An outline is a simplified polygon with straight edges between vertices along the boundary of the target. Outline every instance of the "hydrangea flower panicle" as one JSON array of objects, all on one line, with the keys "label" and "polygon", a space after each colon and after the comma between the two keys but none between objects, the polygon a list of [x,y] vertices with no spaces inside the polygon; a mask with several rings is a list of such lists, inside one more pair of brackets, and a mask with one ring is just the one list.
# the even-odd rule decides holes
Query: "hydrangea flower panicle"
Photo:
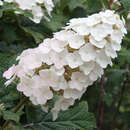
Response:
[{"label": "hydrangea flower panicle", "polygon": [[[53,38],[48,38],[43,41],[39,46],[33,49],[28,49],[23,51],[21,55],[17,57],[18,65],[14,65],[2,75],[10,81],[7,82],[11,83],[14,79],[11,77],[16,77],[20,80],[17,86],[17,90],[21,92],[31,100],[34,105],[43,105],[43,110],[47,111],[48,105],[50,100],[52,100],[56,95],[56,101],[51,111],[53,115],[53,120],[56,120],[58,116],[58,112],[61,110],[66,110],[74,104],[75,100],[80,99],[90,85],[91,85],[99,78],[103,75],[105,69],[108,65],[112,65],[112,59],[117,57],[116,51],[119,51],[121,48],[121,44],[123,37],[126,33],[124,23],[120,18],[114,11],[106,10],[106,11],[94,14],[85,18],[79,18],[70,20],[70,23],[60,31],[55,33],[54,34]],[[44,0],[37,0],[41,2]]]}]

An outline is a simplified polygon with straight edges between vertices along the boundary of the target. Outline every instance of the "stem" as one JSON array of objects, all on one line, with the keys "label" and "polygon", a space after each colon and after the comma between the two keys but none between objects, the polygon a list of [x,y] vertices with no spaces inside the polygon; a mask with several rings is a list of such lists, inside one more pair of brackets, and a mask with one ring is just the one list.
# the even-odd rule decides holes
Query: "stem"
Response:
[{"label": "stem", "polygon": [[[26,100],[26,99],[25,97],[21,99],[19,103],[16,107],[13,112],[16,113],[22,106],[25,102]],[[11,120],[6,120],[2,127],[2,130],[4,130],[7,126]]]},{"label": "stem", "polygon": [[100,94],[98,106],[97,120],[97,124],[98,130],[102,130],[103,119],[104,113],[104,100],[103,102],[104,93],[105,89],[104,91],[105,84],[104,77],[105,79],[104,74],[101,79],[101,85],[100,90]]},{"label": "stem", "polygon": [[114,126],[115,128],[115,124],[117,117],[117,116],[119,112],[119,111],[122,101],[125,90],[127,82],[125,81],[127,80],[125,80],[122,87],[120,95],[120,97],[117,107],[116,111],[113,117],[111,130],[113,130]]}]

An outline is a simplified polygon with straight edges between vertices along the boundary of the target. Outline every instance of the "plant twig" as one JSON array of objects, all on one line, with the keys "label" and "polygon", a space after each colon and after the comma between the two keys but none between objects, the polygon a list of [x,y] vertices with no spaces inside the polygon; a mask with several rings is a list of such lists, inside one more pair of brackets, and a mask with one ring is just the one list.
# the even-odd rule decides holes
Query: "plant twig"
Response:
[{"label": "plant twig", "polygon": [[[13,112],[16,113],[22,106],[25,102],[26,100],[25,96],[24,98],[22,98],[18,105],[16,107]],[[2,127],[2,130],[4,130],[11,120],[6,120]]]},{"label": "plant twig", "polygon": [[113,129],[115,126],[116,119],[119,112],[119,111],[122,101],[125,90],[127,82],[126,79],[123,83],[122,90],[121,88],[120,98],[117,106],[116,111],[114,114],[112,122],[111,130],[113,130]]},{"label": "plant twig", "polygon": [[103,119],[104,113],[104,103],[103,99],[105,90],[104,91],[105,84],[104,77],[105,79],[104,74],[101,79],[101,84],[100,91],[100,95],[98,105],[97,119],[97,124],[98,130],[102,130]]}]

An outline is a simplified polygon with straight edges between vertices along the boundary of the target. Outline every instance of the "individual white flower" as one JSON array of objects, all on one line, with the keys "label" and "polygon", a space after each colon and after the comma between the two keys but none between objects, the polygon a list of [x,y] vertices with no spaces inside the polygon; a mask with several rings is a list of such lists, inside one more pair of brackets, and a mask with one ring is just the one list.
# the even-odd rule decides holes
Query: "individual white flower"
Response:
[{"label": "individual white flower", "polygon": [[115,58],[117,57],[117,54],[112,47],[108,44],[106,44],[105,47],[105,52],[108,57]]},{"label": "individual white flower", "polygon": [[3,77],[6,77],[4,78],[9,79],[15,74],[16,70],[16,66],[14,64],[13,66],[8,69],[8,70],[3,73]]},{"label": "individual white flower", "polygon": [[75,89],[79,90],[77,91],[82,91],[83,89],[88,87],[89,84],[91,84],[91,82],[87,76],[80,72],[74,72],[73,74],[72,72],[71,81],[69,81],[69,84],[68,82],[70,88]]},{"label": "individual white flower", "polygon": [[95,63],[94,65],[94,69],[89,73],[89,77],[91,81],[96,81],[98,78],[102,76],[104,72],[102,67]]},{"label": "individual white flower", "polygon": [[123,17],[122,18],[121,20],[119,16],[118,15],[118,19],[116,24],[114,25],[116,25],[116,29],[114,30],[118,30],[122,32],[122,36],[123,36],[128,33],[127,32],[127,31],[125,27],[125,21]]},{"label": "individual white flower", "polygon": [[119,44],[121,44],[122,40],[122,35],[121,31],[117,30],[114,30],[111,34],[110,36],[112,40],[113,41]]},{"label": "individual white flower", "polygon": [[116,20],[118,15],[114,14],[115,11],[109,10],[104,11],[106,12],[102,12],[98,13],[101,15],[102,22],[105,23],[112,25],[116,24]]},{"label": "individual white flower", "polygon": [[82,70],[83,71],[85,75],[87,75],[93,70],[95,66],[95,62],[93,61],[89,61],[91,62],[86,62],[82,65],[80,66],[80,70]]},{"label": "individual white flower", "polygon": [[96,57],[96,61],[102,68],[106,68],[109,63],[112,67],[112,62],[110,57],[107,56],[103,50],[101,51],[97,51]]},{"label": "individual white flower", "polygon": [[59,76],[63,75],[65,71],[65,69],[63,68],[58,69],[54,66],[53,66],[49,69],[53,71]]},{"label": "individual white flower", "polygon": [[67,24],[69,25],[64,28],[67,29],[71,29],[78,33],[80,35],[89,35],[91,27],[89,26],[87,26],[86,22],[87,24],[87,18],[74,18],[69,21],[71,22]]},{"label": "individual white flower", "polygon": [[68,87],[68,88],[64,90],[64,95],[63,93],[64,98],[68,99],[71,98],[76,99],[80,99],[83,94],[86,90],[86,89],[81,90],[83,91],[78,91],[77,89],[73,89]]},{"label": "individual white flower", "polygon": [[33,93],[34,97],[36,97],[36,100],[38,104],[44,104],[49,100],[53,98],[53,94],[49,87],[48,86],[44,86],[40,88],[32,89],[34,90]]},{"label": "individual white flower", "polygon": [[17,86],[17,90],[24,93],[25,97],[26,95],[27,97],[32,95],[33,91],[33,87],[35,83],[34,79],[33,81],[32,78],[26,77],[28,76],[23,76],[22,78],[21,76],[20,82]]},{"label": "individual white flower", "polygon": [[53,107],[51,111],[53,116],[53,121],[55,121],[57,119],[59,111],[61,110],[65,111],[66,110],[71,106],[74,104],[75,100],[71,98],[67,99],[63,98],[65,97],[59,96],[55,103],[54,108]]},{"label": "individual white flower", "polygon": [[51,48],[58,53],[64,50],[64,49],[67,44],[66,42],[61,41],[54,38],[52,40],[51,38],[50,45],[51,43]]},{"label": "individual white flower", "polygon": [[41,20],[44,15],[42,8],[39,6],[32,6],[32,10],[33,18],[30,19],[36,23],[40,23]]},{"label": "individual white flower", "polygon": [[15,71],[15,75],[19,78],[20,78],[26,75],[30,76],[30,77],[34,75],[35,71],[34,73],[34,70],[31,70],[25,67],[24,64],[18,64],[17,66],[16,64]]},{"label": "individual white flower", "polygon": [[92,15],[87,18],[87,23],[86,21],[87,26],[91,26],[89,27],[99,24],[101,22],[101,18],[99,14],[94,14]]},{"label": "individual white flower", "polygon": [[98,48],[102,48],[106,45],[104,44],[107,44],[107,41],[104,39],[100,41],[97,41],[93,38],[95,37],[90,36],[90,43],[97,47]]},{"label": "individual white flower", "polygon": [[76,34],[72,36],[70,37],[72,38],[68,39],[69,46],[72,48],[77,49],[79,49],[83,44],[84,46],[85,42],[84,37]]},{"label": "individual white flower", "polygon": [[79,52],[76,52],[72,53],[68,53],[66,57],[66,60],[68,64],[72,69],[77,67],[83,64],[83,62],[79,54],[77,53]]},{"label": "individual white flower", "polygon": [[85,24],[79,24],[78,26],[78,24],[72,27],[71,28],[80,35],[89,35],[90,31],[91,28],[84,23]]},{"label": "individual white flower", "polygon": [[48,54],[44,54],[40,55],[42,56],[42,62],[47,64],[48,65],[52,65],[53,63],[52,58],[50,53]]},{"label": "individual white flower", "polygon": [[54,109],[55,108],[62,110],[67,110],[69,106],[73,105],[74,104],[74,100],[72,98],[68,99],[66,99],[62,96],[59,96],[57,101],[55,103]]},{"label": "individual white flower", "polygon": [[48,54],[51,50],[51,39],[49,38],[45,39],[38,47],[38,51],[40,51],[40,53],[44,54]]},{"label": "individual white flower", "polygon": [[118,43],[114,41],[111,41],[111,46],[114,51],[119,51],[121,49],[121,45]]},{"label": "individual white flower", "polygon": [[96,55],[95,50],[91,44],[86,44],[86,45],[80,48],[79,53],[83,61],[87,62],[93,60],[94,60]]},{"label": "individual white flower", "polygon": [[57,86],[53,86],[53,88],[52,86],[53,90],[57,91],[64,90],[66,89],[68,84],[64,77],[65,76],[60,76],[58,80],[58,82]]},{"label": "individual white flower", "polygon": [[68,42],[68,38],[70,41],[71,37],[75,34],[73,31],[63,30],[55,33],[54,34],[54,38],[56,38],[56,39],[66,42],[64,41]]},{"label": "individual white flower", "polygon": [[70,22],[66,24],[69,25],[63,28],[67,29],[71,29],[70,28],[78,25],[85,24],[87,22],[88,18],[73,18],[69,21]]},{"label": "individual white flower", "polygon": [[34,69],[40,67],[42,64],[42,59],[41,55],[37,53],[38,54],[34,53],[33,53],[29,55],[20,60],[20,62],[19,63],[24,65],[25,70],[26,68],[29,69]]},{"label": "individual white flower", "polygon": [[53,86],[51,87],[55,86],[53,87],[57,86],[58,82],[58,77],[55,72],[52,71],[48,69],[42,69],[44,70],[40,70],[39,73],[39,74],[43,81],[42,85],[47,86]]},{"label": "individual white flower", "polygon": [[20,60],[25,57],[34,53],[37,49],[31,49],[33,48],[29,49],[31,48],[25,50],[20,54],[21,55],[17,57],[16,60]]},{"label": "individual white flower", "polygon": [[66,59],[67,58],[65,58],[68,52],[66,49],[65,50],[59,53],[58,53],[51,51],[50,55],[51,57],[51,59],[54,65],[57,69],[59,69],[63,68],[63,66],[67,64]]},{"label": "individual white flower", "polygon": [[100,41],[104,39],[105,37],[109,35],[113,32],[112,25],[107,24],[103,23],[104,24],[99,24],[95,25],[92,29],[91,27],[91,34],[94,38],[95,40]]}]

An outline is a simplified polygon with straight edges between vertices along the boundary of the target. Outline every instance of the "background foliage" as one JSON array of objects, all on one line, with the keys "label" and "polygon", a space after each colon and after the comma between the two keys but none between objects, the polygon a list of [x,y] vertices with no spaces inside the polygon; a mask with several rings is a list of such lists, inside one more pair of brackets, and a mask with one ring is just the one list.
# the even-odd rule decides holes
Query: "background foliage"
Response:
[{"label": "background foliage", "polygon": [[2,73],[15,62],[16,56],[25,49],[35,47],[47,37],[51,37],[54,32],[58,31],[72,18],[84,17],[91,14],[98,12],[106,8],[115,10],[126,19],[127,15],[130,10],[130,0],[120,0],[120,6],[117,4],[112,4],[113,0],[54,0],[55,6],[51,17],[49,22],[44,19],[39,24],[35,24],[27,18],[31,13],[27,11],[23,11],[23,15],[17,15],[13,12],[17,10],[15,6],[8,4],[0,7],[0,104],[4,104],[4,108],[0,106],[1,107],[0,114],[0,127],[4,124],[5,120],[11,120],[5,130],[98,130],[130,130],[130,65],[130,20],[126,20],[127,28],[128,32],[127,36],[123,39],[122,46],[122,50],[118,54],[118,58],[113,61],[113,67],[107,68],[103,77],[97,81],[94,85],[89,87],[87,92],[84,95],[81,100],[77,102],[75,106],[64,112],[61,112],[58,119],[53,123],[51,113],[46,114],[39,108],[41,107],[34,106],[27,100],[23,106],[16,112],[17,104],[23,100],[23,95],[16,90],[16,85],[14,84],[7,87],[4,86],[4,80],[2,77]]}]

